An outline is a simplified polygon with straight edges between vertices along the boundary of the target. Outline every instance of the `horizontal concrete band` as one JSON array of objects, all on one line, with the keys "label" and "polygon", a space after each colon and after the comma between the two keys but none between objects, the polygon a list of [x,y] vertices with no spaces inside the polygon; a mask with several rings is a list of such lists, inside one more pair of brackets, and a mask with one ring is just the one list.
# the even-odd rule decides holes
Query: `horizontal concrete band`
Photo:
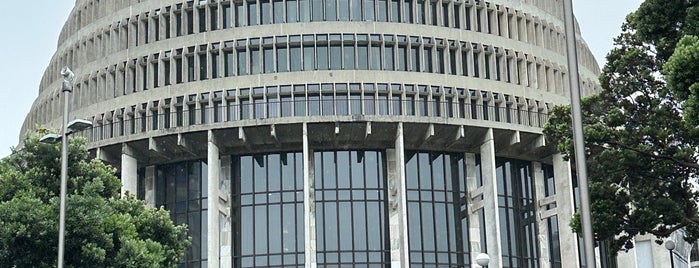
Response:
[{"label": "horizontal concrete band", "polygon": [[[462,152],[477,152],[478,148],[489,136],[488,131],[492,130],[496,150],[499,155],[522,159],[534,160],[543,158],[554,153],[556,148],[546,144],[539,128],[528,127],[502,123],[489,122],[465,125],[466,120],[445,120],[438,123],[428,119],[420,120],[408,120],[396,117],[372,118],[308,117],[305,121],[275,120],[252,120],[219,124],[203,125],[132,135],[96,142],[89,142],[88,146],[93,156],[114,164],[118,164],[121,153],[129,153],[138,160],[140,166],[154,165],[187,159],[205,158],[207,154],[207,142],[212,141],[217,145],[222,155],[233,154],[247,154],[280,151],[302,151],[303,124],[307,124],[309,146],[313,149],[335,149],[339,148],[378,149],[392,148],[395,142],[399,124],[403,125],[405,150],[432,150]],[[131,148],[128,152],[123,150],[124,146]]]}]

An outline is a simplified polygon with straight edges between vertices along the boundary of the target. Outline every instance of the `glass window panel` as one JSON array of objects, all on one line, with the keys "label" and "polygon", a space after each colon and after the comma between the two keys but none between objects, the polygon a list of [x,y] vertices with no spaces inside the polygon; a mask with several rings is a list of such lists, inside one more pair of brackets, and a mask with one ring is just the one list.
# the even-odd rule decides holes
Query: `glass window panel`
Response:
[{"label": "glass window panel", "polygon": [[274,63],[275,62],[274,57],[274,51],[272,47],[266,47],[265,46],[263,55],[264,57],[264,72],[267,73],[271,73],[275,72],[275,68]]},{"label": "glass window panel", "polygon": [[323,21],[324,18],[323,17],[324,12],[323,9],[323,0],[311,0],[312,2],[312,21]]},{"label": "glass window panel", "polygon": [[[318,71],[319,70],[328,70],[329,67],[328,62],[329,61],[328,48],[326,45],[319,45],[316,50],[317,64]],[[339,54],[335,56],[340,58]]]},{"label": "glass window panel", "polygon": [[378,100],[379,115],[388,115],[389,103],[389,96],[385,94],[380,94]]},{"label": "glass window panel", "polygon": [[330,47],[330,70],[341,70],[342,68],[342,49],[340,44],[332,44]]},{"label": "glass window panel", "polygon": [[413,8],[412,0],[404,0],[403,3],[403,13],[405,17],[403,22],[413,23],[413,11],[412,6]]},{"label": "glass window panel", "polygon": [[303,62],[303,66],[305,71],[311,71],[315,70],[315,58],[314,47],[312,46],[305,46],[303,49],[304,58]]},{"label": "glass window panel", "polygon": [[[238,75],[245,75],[247,70],[246,69],[247,63],[246,54],[245,50],[238,50],[237,52],[238,64]],[[231,51],[228,51],[224,52],[226,63],[225,67],[226,77],[234,76],[233,75],[233,65],[234,67],[233,58],[233,54]]]},{"label": "glass window panel", "polygon": [[371,51],[371,69],[374,70],[382,70],[381,67],[381,49],[378,44],[372,44]]},{"label": "glass window panel", "polygon": [[311,11],[310,0],[297,0],[299,1],[299,5],[300,21],[303,22],[309,22],[310,20],[310,13]]},{"label": "glass window panel", "polygon": [[344,54],[343,52],[344,60],[344,69],[349,70],[354,70],[355,68],[355,48],[351,45],[345,45],[344,48]]},{"label": "glass window panel", "polygon": [[329,250],[331,251],[338,250],[338,229],[337,214],[336,203],[328,202],[330,203],[325,203],[324,214],[324,221],[325,245],[325,250]]},{"label": "glass window panel", "polygon": [[448,243],[450,239],[448,229],[447,223],[454,225],[453,219],[451,222],[447,221],[446,209],[446,204],[442,203],[434,203],[435,231],[436,231],[435,235],[436,249],[439,251],[449,251],[449,245]]},{"label": "glass window panel", "polygon": [[336,115],[348,115],[348,102],[346,93],[342,93],[344,94],[340,94],[336,95],[335,99],[336,111]]},{"label": "glass window panel", "polygon": [[250,51],[251,74],[259,74],[262,68],[260,60],[260,49],[258,48],[251,48]]},{"label": "glass window panel", "polygon": [[417,18],[416,23],[421,24],[425,24],[424,2],[424,1],[425,0],[417,0],[416,3],[416,8]]},{"label": "glass window panel", "polygon": [[375,19],[375,0],[366,0],[365,3],[365,20],[368,21],[374,21]]},{"label": "glass window panel", "polygon": [[[283,211],[282,209],[283,219],[281,222],[283,226],[282,237],[283,252],[286,253],[293,252],[297,252],[296,243],[297,238],[296,229],[296,217],[295,204],[283,204]],[[298,237],[302,239],[302,237]]]},{"label": "glass window panel", "polygon": [[408,227],[410,240],[409,238],[410,251],[417,251],[422,250],[422,246],[423,244],[420,238],[422,237],[422,229],[421,221],[420,208],[420,204],[416,202],[408,202],[408,220],[409,224]]},{"label": "glass window panel", "polygon": [[383,248],[382,243],[382,238],[381,234],[382,230],[382,226],[381,222],[382,214],[380,210],[379,202],[367,202],[367,225],[368,247],[369,250],[380,250]]},{"label": "glass window panel", "polygon": [[278,72],[288,72],[289,70],[287,64],[287,51],[288,51],[286,47],[277,47],[277,66]]},{"label": "glass window panel", "polygon": [[366,157],[365,164],[366,188],[374,189],[379,187],[379,182],[380,174],[381,170],[379,170],[378,154],[375,152],[370,151],[364,153],[365,159]]},{"label": "glass window panel", "polygon": [[391,22],[401,22],[400,16],[399,1],[400,0],[391,0]]},{"label": "glass window panel", "polygon": [[[298,10],[296,6],[296,0],[287,0],[286,3],[286,22],[292,23],[295,22],[299,21]],[[304,3],[304,0],[299,2]],[[277,11],[275,6],[275,12]],[[306,3],[309,1],[305,1]]]},{"label": "glass window panel", "polygon": [[362,1],[360,0],[350,0],[351,10],[351,20],[354,21],[362,21]]},{"label": "glass window panel", "polygon": [[386,22],[388,17],[388,5],[387,0],[377,0],[378,6],[377,21],[384,22]]},{"label": "glass window panel", "polygon": [[431,251],[436,249],[435,248],[434,218],[432,204],[426,203],[422,203],[421,206],[422,221],[423,243],[423,249]]},{"label": "glass window panel", "polygon": [[394,50],[393,46],[386,46],[385,49],[385,70],[394,70]]},{"label": "glass window panel", "polygon": [[348,151],[340,151],[336,153],[337,161],[337,175],[338,183],[337,187],[341,189],[346,189],[350,188],[350,184],[349,177],[350,174],[349,169],[349,165],[345,165],[342,163],[350,163],[350,156]]},{"label": "glass window panel", "polygon": [[407,47],[404,45],[399,45],[397,52],[398,65],[397,66],[399,71],[407,71]]},{"label": "glass window panel", "polygon": [[338,205],[339,224],[338,226],[339,232],[340,246],[339,250],[345,250],[349,251],[353,250],[352,242],[353,242],[352,224],[352,220],[351,202],[340,202]]},{"label": "glass window panel", "polygon": [[338,17],[340,21],[348,21],[350,17],[350,5],[349,1],[351,0],[338,0],[339,15]]},{"label": "glass window panel", "polygon": [[289,62],[290,70],[293,71],[301,71],[302,69],[302,62],[301,57],[302,59],[301,52],[301,47],[295,46],[297,47],[290,47],[289,49],[290,53],[289,58],[290,58]]},{"label": "glass window panel", "polygon": [[364,114],[367,115],[374,115],[375,113],[375,100],[374,95],[364,95]]},{"label": "glass window panel", "polygon": [[429,3],[430,15],[430,19],[431,25],[437,25],[438,19],[437,15],[438,11],[437,2],[435,1],[430,1]]},{"label": "glass window panel", "polygon": [[276,204],[272,204],[274,205],[269,205],[268,210],[269,232],[268,236],[269,242],[269,254],[277,254],[282,252],[282,226],[280,205]]},{"label": "glass window panel", "polygon": [[255,2],[247,2],[248,6],[248,10],[247,14],[248,22],[247,26],[258,25],[257,18],[258,11],[257,8],[257,3]]},{"label": "glass window panel", "polygon": [[323,94],[322,97],[322,114],[325,115],[334,115],[334,104],[333,95],[331,94]]},{"label": "glass window panel", "polygon": [[255,255],[264,255],[268,254],[268,246],[267,237],[269,232],[268,228],[267,219],[267,207],[263,205],[258,205],[254,207],[254,213],[255,225],[254,230],[255,238],[254,236],[255,244]]},{"label": "glass window panel", "polygon": [[253,247],[256,240],[253,236],[254,232],[253,231],[253,226],[255,226],[254,222],[255,218],[253,216],[253,209],[250,205],[241,209],[242,212],[240,217],[241,221],[241,241],[254,241],[251,243],[244,243],[240,244],[241,248],[241,255],[253,255]]},{"label": "glass window panel", "polygon": [[360,70],[367,70],[368,68],[368,48],[366,44],[358,44],[357,47],[357,68]]},{"label": "glass window panel", "polygon": [[265,158],[262,156],[258,156],[253,158],[254,188],[255,192],[257,193],[261,192],[265,192],[267,188],[267,177],[265,165]]},{"label": "glass window panel", "polygon": [[336,21],[337,19],[337,5],[336,0],[325,0],[326,4],[325,9],[326,20],[329,21]]},{"label": "glass window panel", "polygon": [[420,71],[420,63],[419,59],[420,59],[419,47],[415,46],[414,46],[410,48],[410,55],[411,71],[418,72]]},{"label": "glass window panel", "polygon": [[284,21],[284,2],[281,0],[274,0],[273,6],[274,18],[274,23],[283,23]]},{"label": "glass window panel", "polygon": [[[222,14],[223,18],[222,17],[223,25],[223,29],[225,29],[230,28],[231,24],[231,6],[229,5],[224,5],[222,10]],[[214,20],[213,17],[212,20]]]},{"label": "glass window panel", "polygon": [[364,203],[360,202],[354,202],[352,214],[353,218],[354,240],[354,250],[359,251],[367,249],[367,239],[366,235],[367,233],[366,228],[367,224],[366,219],[366,208]]},{"label": "glass window panel", "polygon": [[240,27],[245,25],[244,12],[245,14],[243,4],[242,2],[238,2],[236,3],[235,4],[235,25],[236,27]]}]

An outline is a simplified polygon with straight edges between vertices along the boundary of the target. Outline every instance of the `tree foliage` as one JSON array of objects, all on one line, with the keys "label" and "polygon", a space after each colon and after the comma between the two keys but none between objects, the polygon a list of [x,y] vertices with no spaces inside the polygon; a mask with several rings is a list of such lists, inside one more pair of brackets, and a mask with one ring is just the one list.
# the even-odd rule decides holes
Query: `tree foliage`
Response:
[{"label": "tree foliage", "polygon": [[[65,267],[175,267],[184,250],[189,244],[185,226],[174,226],[166,210],[149,208],[132,196],[119,198],[121,184],[115,175],[116,170],[98,160],[89,161],[84,139],[72,138],[69,146],[68,191],[66,202]],[[0,161],[0,239],[0,267],[55,267],[57,262],[59,194],[60,190],[60,145],[50,145],[39,143],[36,137],[26,138],[23,149],[13,151],[11,155]]]},{"label": "tree foliage", "polygon": [[[697,126],[699,119],[699,41],[699,0],[645,0],[636,11],[628,15],[621,33],[615,40],[615,47],[607,56],[607,62],[600,77],[602,93],[583,99],[583,117],[593,230],[597,240],[612,240],[612,251],[633,248],[633,236],[641,234],[654,234],[659,241],[679,229],[685,230],[685,239],[692,242],[699,237],[698,194],[694,187],[699,169],[698,160],[699,133]],[[572,138],[569,107],[555,107],[544,130],[547,138],[557,143],[559,151],[572,157]],[[570,225],[579,230],[579,218]]]}]

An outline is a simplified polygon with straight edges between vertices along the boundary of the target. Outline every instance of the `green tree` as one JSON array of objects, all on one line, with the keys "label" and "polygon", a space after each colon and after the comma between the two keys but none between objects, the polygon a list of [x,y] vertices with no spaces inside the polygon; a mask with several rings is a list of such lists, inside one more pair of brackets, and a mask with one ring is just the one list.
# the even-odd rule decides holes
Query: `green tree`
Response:
[{"label": "green tree", "polygon": [[[659,241],[679,229],[686,231],[685,239],[692,242],[699,238],[699,218],[697,204],[699,197],[695,188],[699,158],[699,132],[697,126],[699,118],[699,40],[696,36],[699,22],[699,0],[645,0],[636,11],[628,15],[621,33],[615,40],[615,47],[607,56],[607,62],[600,77],[602,93],[583,99],[583,117],[593,230],[596,240],[610,240],[613,252],[633,247],[633,236],[652,233]],[[572,138],[569,107],[555,107],[543,131],[549,139],[556,143],[559,151],[572,157]],[[578,217],[570,224],[574,229],[580,230]]]},{"label": "green tree", "polygon": [[[175,267],[189,243],[186,227],[173,225],[166,210],[146,207],[143,202],[132,197],[119,198],[121,184],[115,175],[116,170],[98,160],[89,160],[84,139],[72,138],[69,146],[68,191],[66,207],[65,262],[66,267]],[[41,144],[36,137],[26,138],[22,150],[13,150],[12,154],[0,161],[0,241],[0,267],[55,267],[57,260],[58,220],[60,181],[60,145]]]}]

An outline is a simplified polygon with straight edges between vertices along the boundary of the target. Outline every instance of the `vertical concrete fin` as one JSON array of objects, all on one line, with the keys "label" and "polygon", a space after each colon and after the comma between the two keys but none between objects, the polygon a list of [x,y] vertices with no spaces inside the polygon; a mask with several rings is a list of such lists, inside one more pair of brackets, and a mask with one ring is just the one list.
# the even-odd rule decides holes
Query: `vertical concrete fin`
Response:
[{"label": "vertical concrete fin", "polygon": [[126,144],[122,144],[121,165],[121,178],[122,184],[121,193],[121,197],[125,197],[127,193],[133,194],[137,194],[137,161],[134,155],[134,151],[130,146]]},{"label": "vertical concrete fin", "polygon": [[304,223],[305,267],[308,268],[316,268],[317,264],[316,265],[315,228],[315,216],[313,206],[314,194],[313,183],[313,176],[311,168],[313,159],[312,152],[309,147],[308,128],[308,124],[304,122],[303,125],[302,137],[303,143],[303,159],[304,193]]},{"label": "vertical concrete fin", "polygon": [[405,171],[404,167],[405,163],[405,154],[403,128],[403,124],[399,123],[397,129],[394,145],[394,149],[387,149],[387,156],[389,194],[388,198],[389,204],[389,216],[391,244],[391,268],[405,267],[409,267],[408,241],[407,214],[407,205],[405,197]]},{"label": "vertical concrete fin", "polygon": [[575,206],[573,198],[573,193],[572,174],[570,162],[564,160],[562,154],[558,153],[553,155],[554,176],[556,192],[556,206],[559,229],[559,237],[569,239],[560,239],[561,258],[563,267],[580,267],[579,250],[577,235],[569,228],[567,228],[575,211]]},{"label": "vertical concrete fin", "polygon": [[208,133],[207,160],[208,181],[207,188],[207,201],[208,207],[207,214],[208,222],[207,220],[208,235],[207,239],[208,259],[208,265],[211,267],[219,267],[220,248],[219,241],[219,187],[221,164],[219,152],[219,148],[215,141],[216,139],[213,133],[210,129]]},{"label": "vertical concrete fin", "polygon": [[[493,128],[487,130],[484,141],[480,147],[481,161],[481,166],[484,190],[483,195],[486,222],[490,225],[486,226],[487,253],[490,257],[491,261],[489,266],[496,267],[501,267],[500,256],[502,256],[500,237],[501,233],[499,221],[498,207],[496,163],[495,150],[495,143],[493,137]],[[471,256],[475,259],[475,254]]]}]

